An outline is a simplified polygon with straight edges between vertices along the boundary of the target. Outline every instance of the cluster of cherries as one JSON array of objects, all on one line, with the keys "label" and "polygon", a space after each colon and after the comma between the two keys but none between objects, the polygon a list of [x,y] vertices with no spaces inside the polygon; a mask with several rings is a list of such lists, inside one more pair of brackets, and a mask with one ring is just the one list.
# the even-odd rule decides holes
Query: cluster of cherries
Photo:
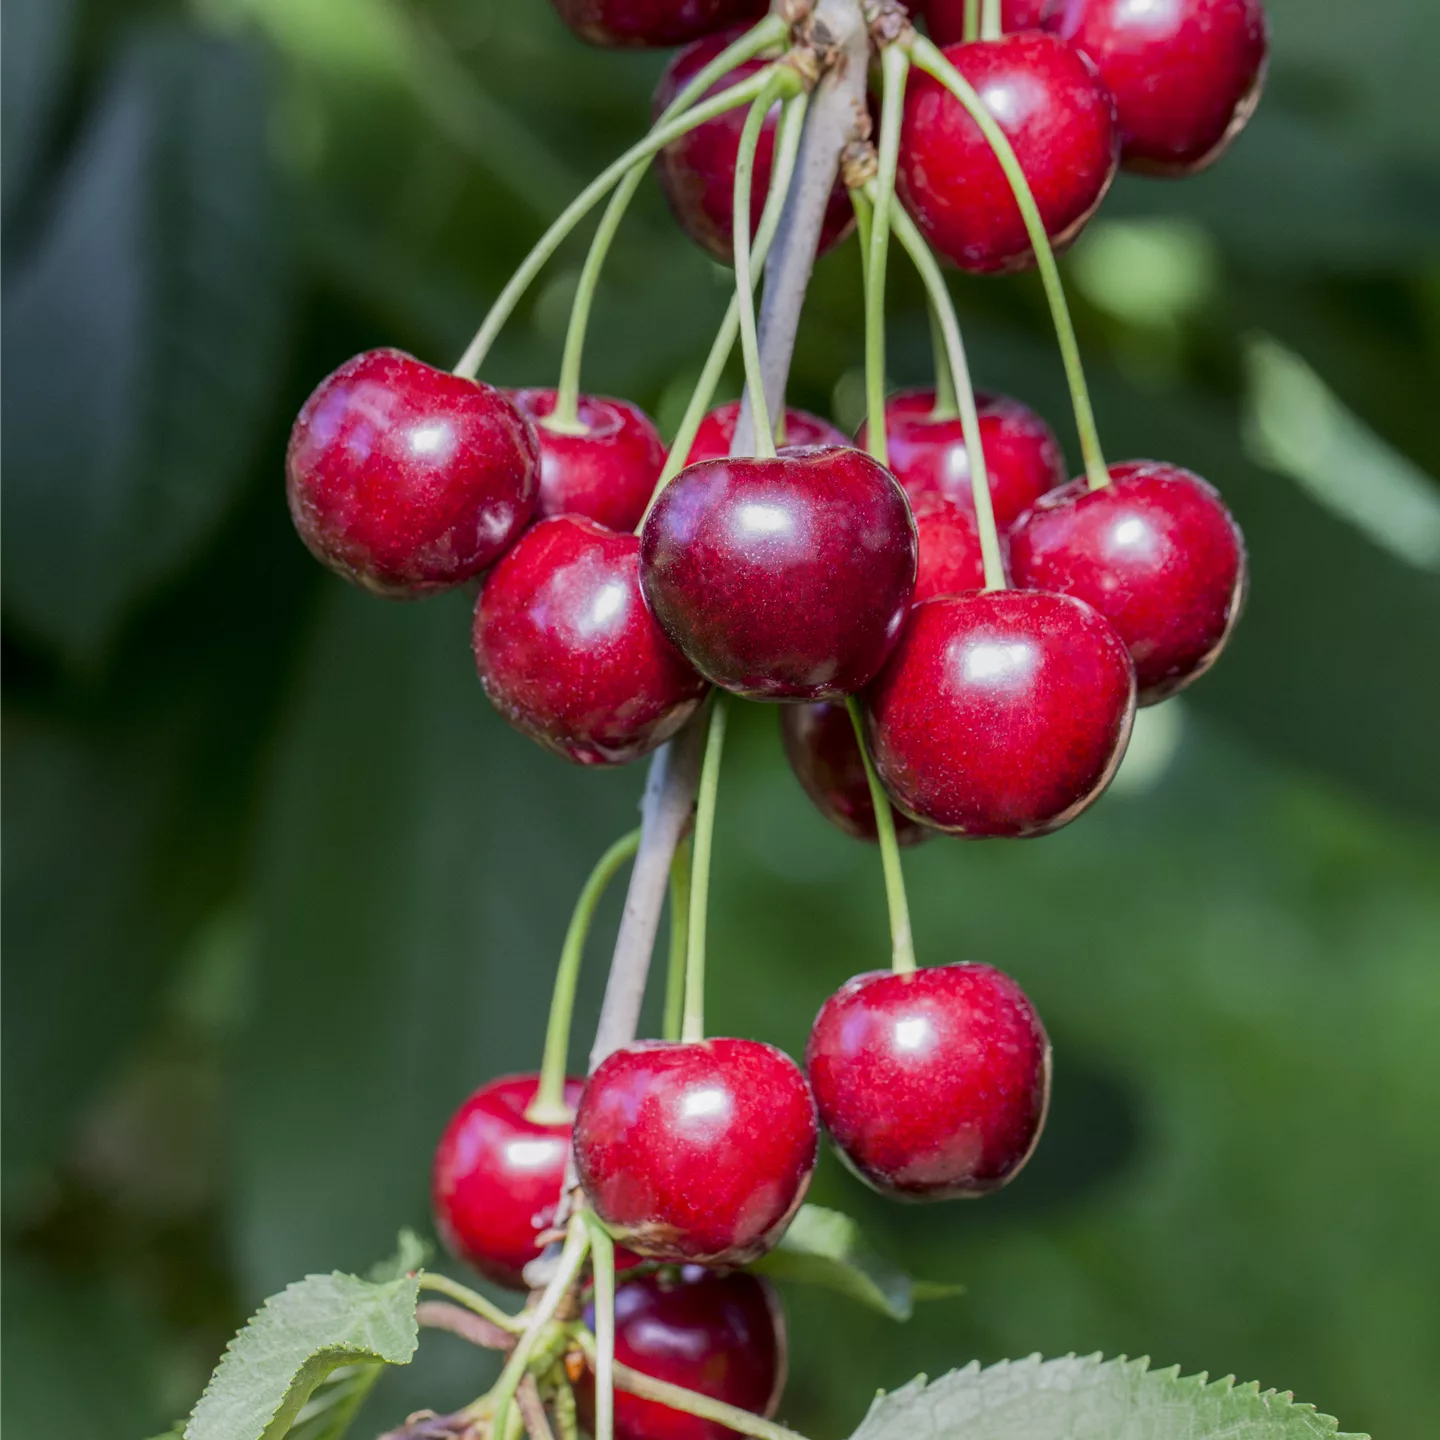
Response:
[{"label": "cluster of cherries", "polygon": [[[655,494],[667,453],[654,423],[630,402],[581,395],[575,420],[557,419],[557,390],[503,391],[384,348],[355,357],[320,384],[297,418],[286,462],[290,508],[303,541],[329,568],[382,597],[419,598],[479,581],[472,649],[486,694],[512,726],[580,765],[622,765],[655,750],[688,722],[712,688],[780,703],[786,755],[814,804],[848,834],[877,839],[877,809],[846,699],[860,699],[866,748],[896,814],[896,838],[1041,836],[1071,821],[1099,797],[1121,761],[1135,712],[1194,682],[1218,657],[1241,609],[1247,567],[1241,534],[1213,487],[1177,465],[1138,460],[1067,483],[1060,449],[1047,423],[1016,399],[978,395],[980,439],[1007,585],[987,576],[962,420],[930,392],[898,393],[886,403],[887,467],[817,416],[785,410],[777,456],[731,456],[739,403],[709,412],[676,476]],[[536,1112],[538,1075],[508,1076],[482,1087],[456,1112],[436,1152],[433,1201],[446,1242],[494,1282],[518,1288],[551,1232],[571,1147],[585,1194],[635,1269],[617,1293],[617,1357],[633,1367],[758,1413],[773,1414],[784,1378],[784,1322],[769,1283],[740,1269],[775,1244],[806,1194],[822,1124],[851,1168],[880,1191],[911,1200],[983,1195],[1014,1176],[1036,1144],[1049,1096],[1050,1047],[1036,1012],[1015,982],[984,964],[957,964],[855,977],[820,1009],[801,1068],[774,1047],[744,1039],[632,1043],[565,1088],[566,1119]],[[1010,140],[1054,247],[1069,244],[1099,204],[1118,167],[1182,176],[1213,162],[1254,108],[1267,51],[1260,0],[1004,0],[1002,37],[959,42],[962,0],[912,5]],[[1036,262],[1011,186],[982,131],[942,84],[917,72],[905,100],[896,192],[934,251],[965,270],[1002,273]],[[657,111],[768,7],[763,0],[554,0],[581,36],[601,44],[685,44],[661,78]],[[714,257],[732,258],[734,179],[744,113],[730,111],[698,126],[659,153],[655,169],[681,225]],[[622,1394],[616,1432],[630,1440],[729,1435],[723,1426]],[[754,229],[769,182],[778,120],[769,116],[756,154]],[[849,198],[837,185],[820,244],[835,245],[852,225]],[[728,88],[763,64],[751,60],[713,87]]]}]

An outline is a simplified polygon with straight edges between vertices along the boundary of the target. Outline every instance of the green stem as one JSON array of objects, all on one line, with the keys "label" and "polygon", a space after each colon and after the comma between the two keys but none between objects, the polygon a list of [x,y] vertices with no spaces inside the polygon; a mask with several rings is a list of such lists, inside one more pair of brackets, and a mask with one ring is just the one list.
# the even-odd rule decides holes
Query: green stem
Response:
[{"label": "green stem", "polygon": [[965,0],[964,8],[962,36],[964,42],[972,42],[979,37],[981,5],[981,0]]},{"label": "green stem", "polygon": [[544,1048],[540,1080],[535,1096],[525,1114],[532,1123],[549,1125],[568,1124],[573,1118],[564,1097],[573,1007],[584,948],[594,913],[607,887],[622,866],[635,856],[641,836],[638,827],[614,842],[595,865],[578,898],[564,940],[554,985]]},{"label": "green stem", "polygon": [[[646,513],[646,517],[666,484],[683,469],[702,420],[708,410],[739,333],[739,294],[732,297],[672,444]],[[800,144],[809,97],[803,93],[787,104],[777,137],[770,190],[752,250],[752,267],[758,270],[768,255],[784,206]]]},{"label": "green stem", "polygon": [[682,1029],[689,916],[691,847],[687,837],[677,847],[671,869],[670,890],[671,928],[662,1034],[664,1039],[674,1041],[679,1040]]},{"label": "green stem", "polygon": [[979,25],[979,40],[992,41],[1000,39],[1003,34],[1001,0],[982,0]]},{"label": "green stem", "polygon": [[594,1364],[595,1376],[595,1423],[593,1440],[614,1440],[615,1336],[615,1270],[613,1241],[594,1212],[587,1209],[582,1212],[590,1232],[594,1285],[596,1355]]},{"label": "green stem", "polygon": [[1009,182],[1033,248],[1052,317],[1068,383],[1089,486],[1096,490],[1110,483],[1105,464],[1075,334],[1062,283],[1045,227],[1032,193],[1011,144],[973,88],[929,39],[916,35],[910,47],[911,58],[917,66],[944,85],[966,109],[990,145]]},{"label": "green stem", "polygon": [[573,228],[637,163],[644,161],[676,139],[709,120],[754,100],[773,79],[774,68],[769,66],[666,123],[654,127],[645,138],[625,152],[586,187],[547,230],[509,280],[454,369],[454,374],[474,378],[496,337],[532,281]]},{"label": "green stem", "polygon": [[908,905],[891,805],[872,763],[868,750],[859,703],[852,694],[846,702],[869,786],[874,812],[886,890],[892,939],[892,968],[896,974],[912,973],[917,968]]},{"label": "green stem", "polygon": [[714,690],[704,758],[698,792],[694,836],[684,1001],[681,1037],[684,1042],[696,1042],[704,1039],[704,1005],[706,926],[715,809],[728,712],[728,696],[723,690]]},{"label": "green stem", "polygon": [[417,1278],[420,1288],[442,1294],[457,1302],[502,1330],[514,1334],[520,1333],[525,1327],[525,1319],[509,1314],[478,1293],[445,1275],[434,1272],[422,1271]]},{"label": "green stem", "polygon": [[732,200],[732,234],[736,292],[739,308],[741,347],[754,418],[756,456],[767,459],[776,455],[773,430],[764,391],[754,299],[754,282],[751,266],[751,200],[756,149],[770,107],[789,90],[793,95],[800,83],[797,72],[781,66],[751,106],[742,131],[736,163]]},{"label": "green stem", "polygon": [[934,403],[929,417],[932,421],[941,422],[955,419],[959,413],[955,383],[949,364],[944,330],[941,319],[933,303],[926,306],[931,337],[934,378]]},{"label": "green stem", "polygon": [[970,472],[973,498],[987,590],[1006,589],[1005,567],[995,519],[974,391],[961,334],[951,298],[936,260],[909,216],[898,206],[891,217],[895,233],[915,264],[929,295],[932,315],[944,338],[948,370],[953,379]]},{"label": "green stem", "polygon": [[[641,162],[630,169],[613,194],[595,234],[578,282],[568,325],[553,412],[538,423],[556,432],[575,434],[587,431],[578,416],[578,401],[583,354],[594,294],[615,235],[648,167]],[[789,29],[778,15],[770,14],[724,49],[683,87],[656,121],[663,125],[683,112],[728,72],[769,48],[784,43]]]}]

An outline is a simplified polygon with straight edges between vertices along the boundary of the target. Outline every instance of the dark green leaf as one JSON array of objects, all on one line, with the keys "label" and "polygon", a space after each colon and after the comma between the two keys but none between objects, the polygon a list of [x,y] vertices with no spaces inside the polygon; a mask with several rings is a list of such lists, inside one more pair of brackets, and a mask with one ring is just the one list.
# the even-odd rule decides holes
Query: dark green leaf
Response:
[{"label": "dark green leaf", "polygon": [[44,145],[55,107],[63,91],[65,57],[69,46],[74,7],[71,0],[9,0],[4,13],[4,44],[0,51],[0,147],[4,147],[0,165],[0,190],[8,224],[12,203],[23,194]]},{"label": "dark green leaf", "polygon": [[1339,1436],[1336,1422],[1280,1391],[1261,1391],[1256,1383],[1237,1386],[1231,1378],[1208,1383],[1204,1375],[1181,1378],[1178,1368],[1150,1371],[1148,1361],[1073,1356],[1046,1361],[1037,1356],[980,1369],[977,1363],[928,1385],[922,1378],[877,1401],[852,1440],[1119,1440],[1298,1440],[1365,1440]]}]

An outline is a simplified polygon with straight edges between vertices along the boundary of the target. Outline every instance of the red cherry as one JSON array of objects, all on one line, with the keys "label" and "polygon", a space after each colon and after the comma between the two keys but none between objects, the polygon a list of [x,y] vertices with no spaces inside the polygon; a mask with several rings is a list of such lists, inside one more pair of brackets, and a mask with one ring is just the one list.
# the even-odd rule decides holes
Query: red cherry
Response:
[{"label": "red cherry", "polygon": [[[1034,197],[1053,248],[1068,247],[1098,207],[1114,177],[1119,154],[1114,102],[1085,57],[1052,35],[1026,31],[997,40],[948,47],[943,53],[976,91],[1010,141]],[[905,101],[898,180],[901,199],[934,249],[960,268],[977,273],[1013,272],[1034,265],[1034,255],[1019,209],[1003,171],[978,126],[955,98],[934,79],[917,72],[910,81]]]},{"label": "red cherry", "polygon": [[307,399],[292,429],[286,456],[287,493],[293,522],[306,546],[322,563],[352,582],[387,598],[416,598],[450,589],[476,576],[509,548],[530,518],[537,489],[537,447],[532,428],[500,390],[426,365],[396,349],[379,349],[356,355],[325,379]]},{"label": "red cherry", "polygon": [[[981,441],[997,526],[1004,532],[1045,492],[1066,480],[1064,453],[1049,426],[1032,408],[1004,395],[976,392]],[[886,401],[886,420],[889,465],[915,506],[939,496],[973,513],[974,504],[968,455],[959,418],[934,419],[934,391],[917,390],[898,393]],[[856,441],[864,447],[868,428],[863,424]]]},{"label": "red cherry", "polygon": [[641,579],[646,597],[667,634],[703,675],[724,688],[757,699],[834,699],[867,685],[894,644],[913,592],[916,566],[916,532],[902,489],[885,468],[859,450],[812,446],[772,458],[703,461],[684,469],[661,493],[641,533]]},{"label": "red cherry", "polygon": [[581,516],[559,516],[538,523],[488,576],[474,612],[473,643],[477,669],[489,699],[509,723],[558,754],[582,764],[622,764],[650,752],[678,731],[703,697],[705,683],[676,652],[653,619],[640,593],[637,538],[613,532]]},{"label": "red cherry", "polygon": [[[787,1375],[787,1344],[783,1310],[778,1295],[767,1280],[742,1272],[719,1274],[689,1265],[678,1272],[647,1275],[618,1285],[615,1298],[616,1360],[634,1370],[767,1418],[776,1413]],[[615,1392],[615,1440],[735,1440],[736,1432],[724,1425],[619,1391]],[[576,1388],[582,1422],[594,1429],[594,1377],[586,1371]],[[594,1305],[586,1308],[585,1322],[594,1329]]]},{"label": "red cherry", "polygon": [[[692,240],[723,264],[733,264],[733,215],[735,168],[748,107],[739,106],[698,126],[664,147],[656,156],[656,174],[677,222]],[[662,74],[652,105],[656,117],[672,102],[687,83],[738,36],[739,30],[695,41],[674,55]],[[757,146],[752,182],[752,237],[758,228],[770,184],[775,142],[781,107],[776,104],[767,116]],[[829,200],[822,225],[819,254],[831,248],[848,234],[854,223],[853,207],[842,182],[837,181]],[[765,68],[772,61],[756,58],[734,68],[709,88],[701,98],[709,98]]]},{"label": "red cherry", "polygon": [[[785,752],[795,776],[820,813],[845,833],[873,843],[878,840],[874,809],[863,763],[847,708],[842,704],[823,702],[787,705],[781,708],[781,726]],[[894,817],[897,841],[902,845],[913,845],[930,837],[933,832],[896,811]]]},{"label": "red cherry", "polygon": [[579,421],[586,428],[583,434],[562,433],[538,423],[553,413],[557,392],[549,389],[527,389],[511,392],[515,405],[535,426],[541,463],[537,515],[582,514],[617,532],[633,530],[642,516],[664,464],[666,449],[653,422],[636,406],[626,401],[581,395],[578,403]]},{"label": "red cherry", "polygon": [[650,1258],[679,1263],[744,1264],[768,1250],[783,1232],[804,1197],[816,1159],[817,1131],[813,1102],[800,1070],[789,1057],[770,1045],[743,1039],[714,1039],[695,1043],[641,1042],[611,1054],[592,1074],[580,1099],[574,1130],[574,1149],[581,1182],[598,1215],[631,1250]]},{"label": "red cherry", "polygon": [[915,517],[918,540],[918,566],[913,605],[941,596],[951,596],[983,588],[985,584],[983,555],[975,516],[947,501],[932,500],[918,508]]},{"label": "red cherry", "polygon": [[[966,0],[928,0],[924,7],[929,34],[937,45],[945,46],[963,41]],[[1040,28],[1054,13],[1061,0],[1001,0],[1001,28],[1006,34]]]},{"label": "red cherry", "polygon": [[1131,0],[1066,0],[1051,27],[1093,61],[1115,98],[1121,134],[1122,162],[1127,169],[1173,178],[1197,173],[1218,159],[1249,119],[1259,101],[1265,75],[1268,45],[1266,20],[1262,0],[1154,0],[1142,6]]},{"label": "red cherry", "polygon": [[[519,1290],[526,1289],[522,1271],[541,1251],[536,1237],[552,1225],[560,1196],[570,1141],[570,1124],[537,1124],[525,1118],[525,1111],[535,1098],[540,1076],[532,1074],[501,1077],[479,1088],[455,1112],[438,1143],[432,1174],[432,1199],[437,1228],[448,1249],[495,1283]],[[578,1102],[584,1081],[567,1079],[564,1102],[572,1109]]]},{"label": "red cherry", "polygon": [[604,47],[655,47],[677,45],[737,23],[758,21],[768,9],[768,0],[552,0],[565,25],[586,41]]},{"label": "red cherry", "polygon": [[929,968],[906,974],[872,972],[854,977],[824,1003],[807,1044],[806,1066],[824,1125],[850,1167],[877,1189],[908,1199],[931,1200],[981,1196],[1006,1184],[1029,1159],[1043,1127],[1050,1087],[1050,1046],[1042,1023],[1019,985],[988,965],[966,963]]},{"label": "red cherry", "polygon": [[896,650],[867,697],[871,756],[890,795],[911,817],[946,831],[973,836],[1031,836],[1051,832],[1072,820],[1099,796],[1114,774],[1128,739],[1135,707],[1134,669],[1124,644],[1104,617],[1070,596],[1010,590],[936,599],[914,608]]},{"label": "red cherry", "polygon": [[[686,460],[687,466],[704,460],[729,458],[742,402],[735,400],[721,405],[711,410],[702,420]],[[841,431],[826,420],[804,411],[788,408],[784,412],[783,440],[777,431],[777,442],[788,448],[801,448],[813,446],[848,446],[851,442]]]},{"label": "red cherry", "polygon": [[1056,591],[1081,599],[1107,617],[1129,649],[1136,667],[1140,704],[1154,704],[1193,682],[1217,660],[1241,612],[1248,577],[1243,535],[1215,489],[1200,477],[1177,466],[1141,460],[1111,467],[1111,485],[1092,491],[1082,478],[1044,497],[1010,536],[1014,583],[1026,589]]}]

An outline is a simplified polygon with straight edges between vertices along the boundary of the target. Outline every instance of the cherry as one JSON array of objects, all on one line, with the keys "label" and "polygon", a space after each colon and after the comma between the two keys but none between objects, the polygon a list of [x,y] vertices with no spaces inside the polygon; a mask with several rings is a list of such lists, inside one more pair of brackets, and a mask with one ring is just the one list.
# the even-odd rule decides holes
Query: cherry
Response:
[{"label": "cherry", "polygon": [[728,690],[757,699],[834,699],[853,692],[872,680],[894,644],[914,589],[917,536],[904,493],[887,470],[860,450],[809,446],[774,458],[711,460],[688,466],[663,489],[641,535],[641,581],[647,599],[668,636],[705,676]]},{"label": "cherry", "polygon": [[1012,565],[1017,586],[1074,595],[1105,615],[1128,647],[1136,668],[1140,704],[1152,704],[1180,690],[1204,673],[1218,657],[1241,612],[1248,575],[1243,535],[1214,488],[1195,474],[1173,465],[1141,460],[1111,467],[1112,484],[1093,491],[1080,479],[1044,497],[1011,535]]},{"label": "cherry", "polygon": [[[823,816],[848,835],[874,843],[878,840],[873,803],[862,759],[848,711],[843,704],[820,702],[787,705],[781,708],[782,737],[788,761],[801,786]],[[930,837],[933,832],[896,811],[894,818],[897,842],[911,846]]]},{"label": "cherry", "polygon": [[909,1199],[926,1200],[981,1196],[1004,1185],[1024,1166],[1038,1139],[1048,1106],[1051,1060],[1047,1033],[1029,1000],[1015,981],[988,965],[965,963],[923,969],[909,973],[872,972],[852,978],[822,1006],[807,1044],[806,1065],[823,1123],[847,1163],[874,1188]]},{"label": "cherry", "polygon": [[867,696],[871,756],[888,791],[911,817],[950,832],[974,836],[1029,836],[1047,833],[1068,823],[1097,798],[1112,777],[1127,743],[1135,707],[1134,669],[1121,638],[1097,611],[1070,596],[1009,590],[930,600],[914,608],[896,650]]},{"label": "cherry", "polygon": [[[432,1198],[437,1227],[448,1249],[499,1285],[525,1290],[522,1271],[541,1251],[536,1237],[551,1226],[561,1192],[570,1142],[570,1124],[538,1124],[524,1117],[538,1090],[538,1074],[504,1076],[477,1089],[455,1112],[438,1143],[432,1173]],[[564,1103],[573,1108],[580,1096],[584,1081],[567,1079]]]},{"label": "cherry", "polygon": [[1261,96],[1267,60],[1267,29],[1262,0],[1154,0],[1140,7],[1131,0],[1066,0],[1051,27],[1093,61],[1115,98],[1121,134],[1122,164],[1130,170],[1175,178],[1198,172],[1217,160],[1248,121]]},{"label": "cherry", "polygon": [[530,518],[537,489],[537,444],[532,428],[499,389],[431,367],[396,349],[377,349],[353,357],[319,384],[303,406],[291,432],[286,458],[287,493],[293,522],[307,548],[326,566],[357,585],[388,598],[416,598],[451,589],[476,576],[509,548]]},{"label": "cherry", "polygon": [[768,0],[552,0],[561,18],[574,33],[592,44],[609,47],[655,47],[681,44],[729,25],[760,20],[768,8]]},{"label": "cherry", "polygon": [[[733,216],[735,168],[748,107],[741,106],[701,124],[659,151],[655,163],[661,188],[679,225],[693,240],[722,264],[733,263]],[[737,37],[739,30],[700,39],[675,54],[663,72],[654,97],[654,114],[658,117],[690,80]],[[781,106],[775,105],[766,119],[757,146],[752,183],[752,237],[758,228],[770,184],[775,141]],[[842,182],[837,181],[829,200],[822,225],[818,253],[823,253],[844,239],[854,224],[853,208]],[[771,61],[757,58],[738,65],[708,89],[702,98],[709,98],[765,68]]]},{"label": "cherry", "polygon": [[[979,391],[975,396],[980,425],[980,435],[996,523],[1003,533],[1043,494],[1064,482],[1066,475],[1064,454],[1052,430],[1036,412],[1016,399]],[[968,455],[959,417],[934,419],[934,392],[916,390],[897,393],[886,402],[886,418],[889,465],[915,506],[939,496],[973,512],[974,504]],[[863,448],[867,431],[863,424],[856,440]]]},{"label": "cherry", "polygon": [[[743,1272],[719,1274],[689,1265],[677,1273],[650,1274],[620,1283],[615,1296],[615,1354],[617,1361],[639,1372],[767,1418],[776,1413],[786,1378],[787,1344],[783,1308],[769,1281]],[[614,1414],[616,1440],[734,1440],[735,1432],[729,1427],[617,1390]],[[576,1387],[582,1421],[593,1430],[594,1378],[587,1370]],[[594,1305],[585,1311],[585,1322],[594,1330]]]},{"label": "cherry", "polygon": [[644,512],[664,464],[666,449],[653,422],[637,407],[628,401],[580,395],[577,414],[585,433],[559,432],[539,422],[554,413],[556,391],[548,389],[525,389],[511,393],[515,406],[535,424],[540,466],[538,515],[576,514],[586,516],[613,530],[634,530]]},{"label": "cherry", "polygon": [[472,637],[477,668],[488,697],[508,722],[552,751],[581,764],[622,764],[650,752],[677,732],[702,699],[706,686],[663,635],[640,594],[637,540],[633,535],[613,532],[582,516],[559,516],[536,523],[487,578],[476,607]]},{"label": "cherry", "polygon": [[[1052,35],[1025,31],[993,41],[951,46],[942,52],[976,91],[1010,142],[1031,189],[1053,248],[1070,245],[1099,205],[1114,178],[1118,156],[1118,136],[1113,101],[1086,58]],[[934,249],[960,268],[977,273],[1013,272],[1034,265],[1034,254],[1010,185],[982,132],[961,105],[938,81],[916,72],[906,93],[897,184],[901,199]]]},{"label": "cherry", "polygon": [[[937,45],[945,46],[963,41],[966,0],[929,0],[923,7],[911,5],[912,11],[923,8],[930,36]],[[1054,12],[1061,0],[1002,0],[1001,27],[1006,34],[1040,28]]]},{"label": "cherry", "polygon": [[624,1244],[643,1257],[678,1263],[744,1264],[768,1250],[783,1232],[804,1197],[816,1159],[817,1129],[813,1102],[801,1071],[788,1056],[768,1044],[742,1039],[714,1039],[690,1043],[651,1041],[637,1043],[611,1054],[592,1074],[578,1104],[573,1145],[581,1182],[597,1213]]},{"label": "cherry", "polygon": [[930,599],[983,588],[985,584],[983,557],[975,516],[946,500],[930,500],[918,508],[915,514],[918,540],[918,564],[916,584],[912,604],[919,604]]},{"label": "cherry", "polygon": [[[729,458],[742,403],[735,400],[714,408],[703,418],[693,441],[686,461],[687,465],[703,460]],[[783,435],[777,430],[776,441],[788,448],[800,448],[818,445],[829,446],[846,446],[850,444],[848,438],[828,421],[807,412],[787,407],[784,412]]]}]

